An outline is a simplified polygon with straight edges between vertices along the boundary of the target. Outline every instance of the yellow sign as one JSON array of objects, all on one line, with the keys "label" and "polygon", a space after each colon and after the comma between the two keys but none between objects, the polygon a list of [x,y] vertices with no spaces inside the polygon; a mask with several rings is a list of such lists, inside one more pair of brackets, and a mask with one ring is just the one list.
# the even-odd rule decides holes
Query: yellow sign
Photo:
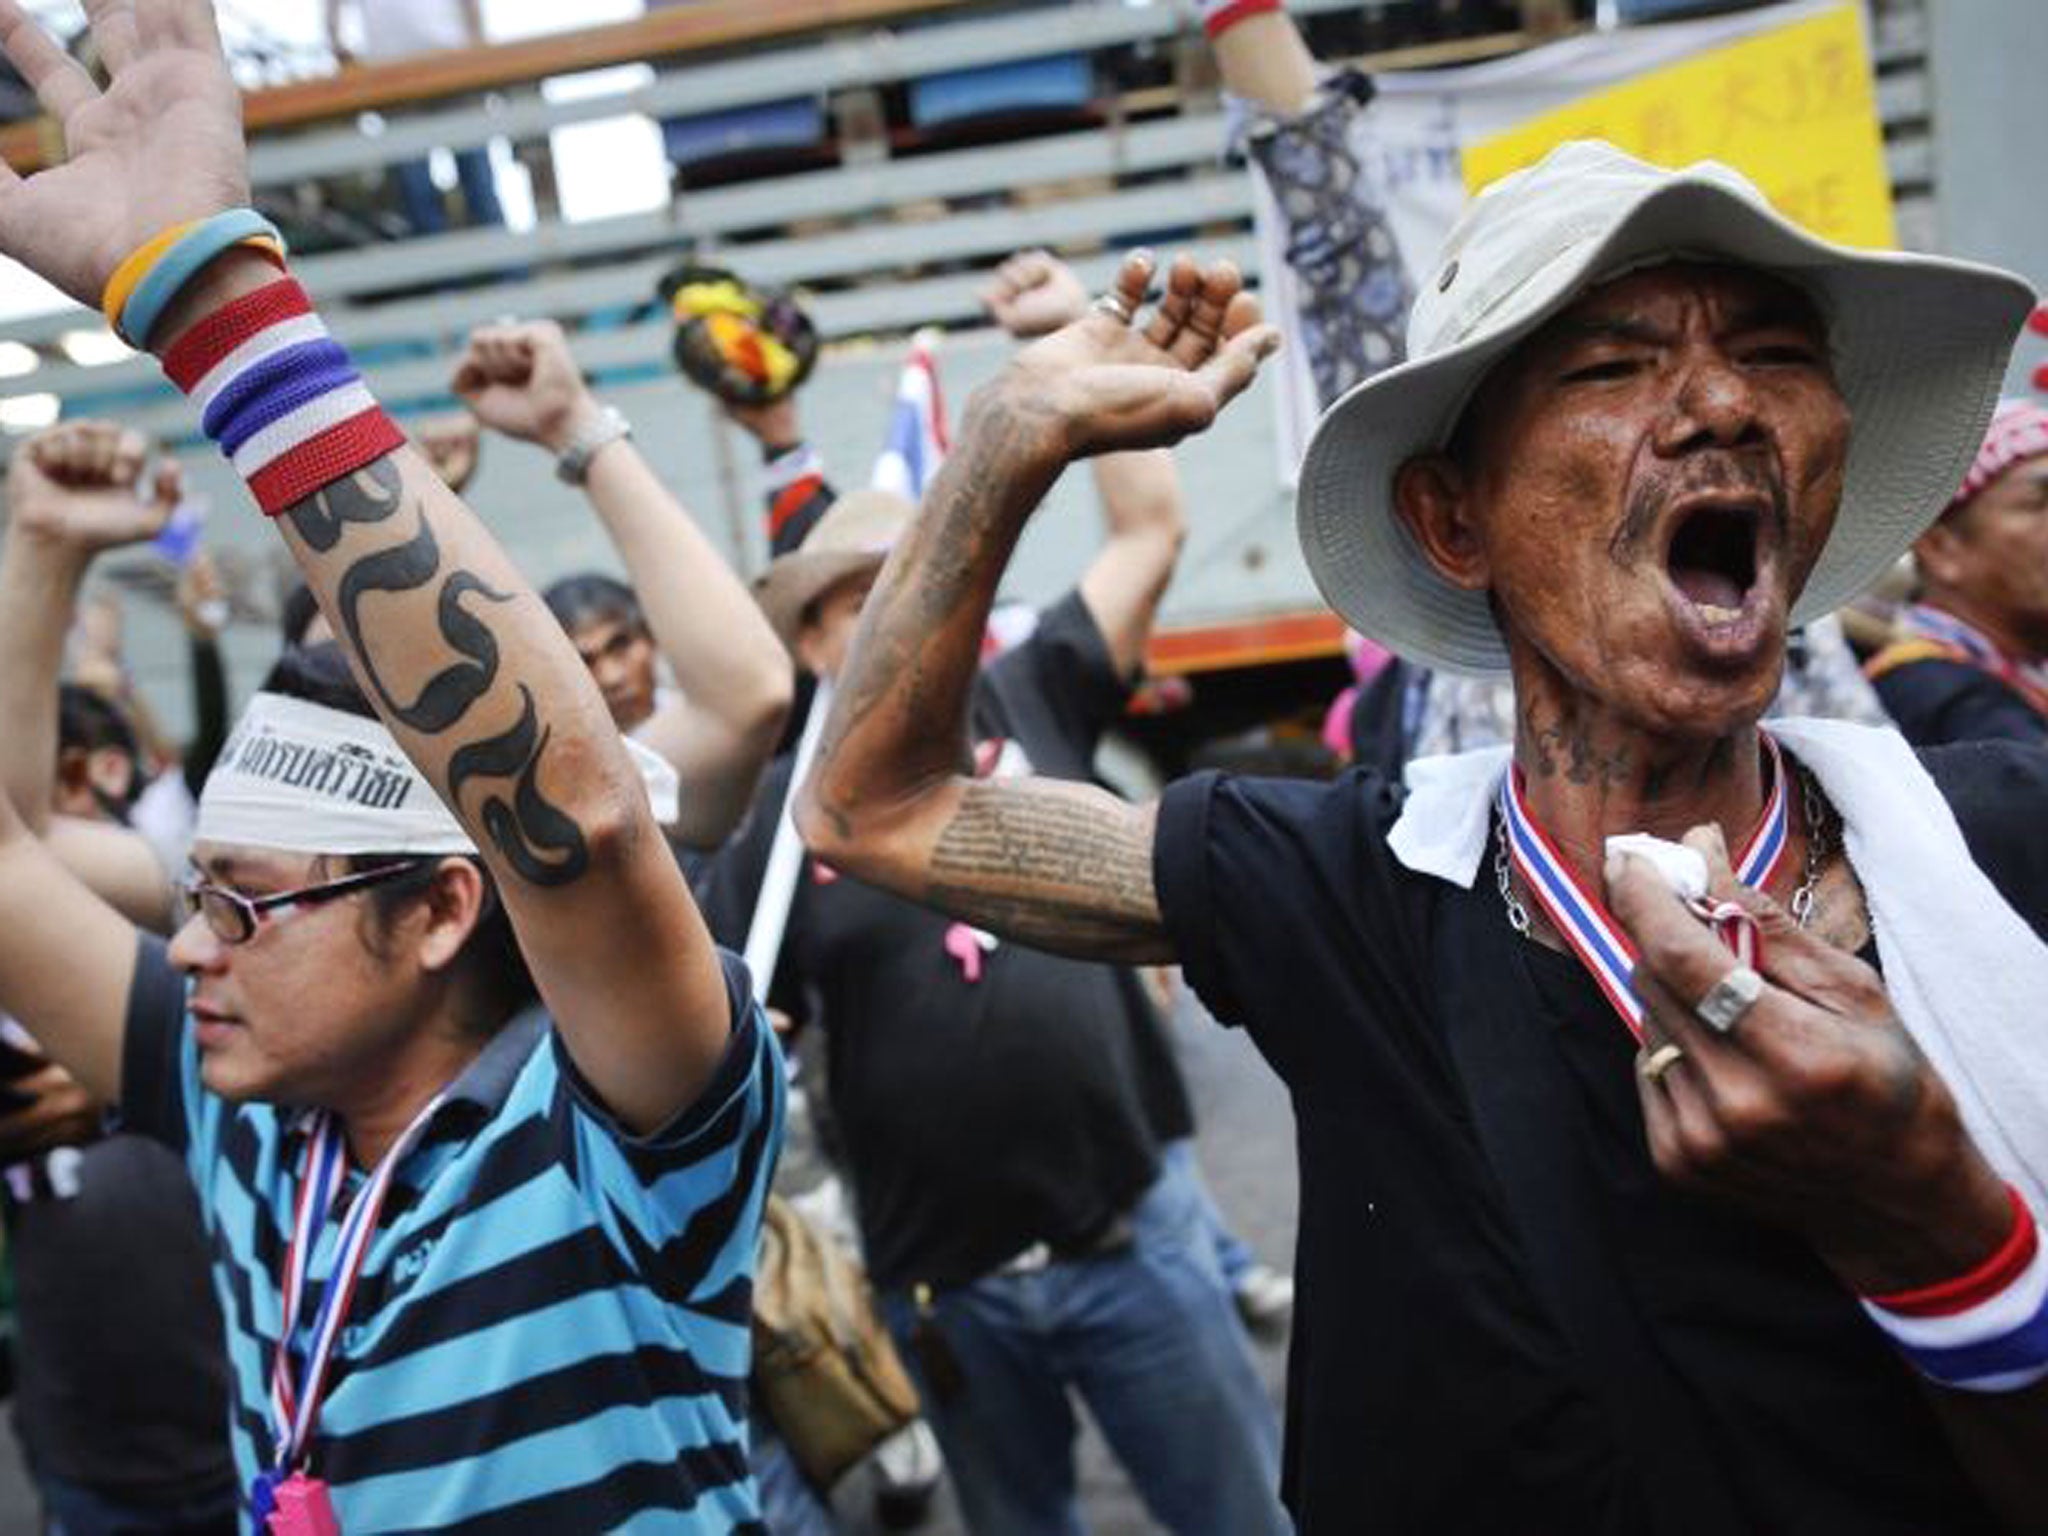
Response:
[{"label": "yellow sign", "polygon": [[1861,247],[1891,247],[1895,241],[1889,186],[1859,3],[1843,3],[1827,12],[1753,35],[1573,102],[1464,149],[1463,169],[1469,191],[1538,160],[1555,145],[1574,138],[1601,138],[1658,165],[1675,168],[1704,158],[1727,162],[1754,180],[1778,210],[1823,238]]}]

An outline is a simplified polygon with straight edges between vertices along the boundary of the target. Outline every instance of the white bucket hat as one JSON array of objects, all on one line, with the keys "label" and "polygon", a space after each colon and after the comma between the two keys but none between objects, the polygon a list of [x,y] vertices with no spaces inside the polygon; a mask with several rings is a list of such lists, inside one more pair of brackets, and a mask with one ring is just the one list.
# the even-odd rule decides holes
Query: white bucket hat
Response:
[{"label": "white bucket hat", "polygon": [[2014,340],[2035,299],[2027,283],[2007,272],[1946,259],[1852,250],[1819,240],[1777,214],[1748,180],[1727,166],[1705,161],[1675,172],[1648,165],[1601,141],[1560,145],[1538,164],[1490,186],[1464,211],[1410,314],[1408,361],[1355,386],[1326,411],[1308,448],[1299,482],[1297,529],[1310,570],[1326,601],[1356,629],[1418,663],[1471,674],[1504,673],[1509,661],[1484,593],[1459,590],[1436,573],[1393,509],[1393,476],[1408,458],[1443,446],[1466,402],[1492,365],[1600,280],[1665,259],[1703,259],[1759,268],[1794,282],[1815,300],[1828,327],[1836,377],[1853,420],[1841,512],[1791,617],[1798,624],[1832,611],[1882,574],[1949,501],[1982,440]]}]

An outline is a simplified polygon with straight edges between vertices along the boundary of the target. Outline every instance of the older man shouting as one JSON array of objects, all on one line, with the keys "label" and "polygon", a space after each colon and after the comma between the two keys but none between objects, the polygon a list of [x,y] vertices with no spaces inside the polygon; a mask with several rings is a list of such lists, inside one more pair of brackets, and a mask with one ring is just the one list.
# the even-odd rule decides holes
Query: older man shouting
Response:
[{"label": "older man shouting", "polygon": [[1669,173],[1582,143],[1483,194],[1421,285],[1406,362],[1352,391],[1329,411],[1303,468],[1299,523],[1310,565],[1331,603],[1361,631],[1431,665],[1512,674],[1518,721],[1513,748],[1418,766],[1409,795],[1363,771],[1324,786],[1194,777],[1139,808],[1082,785],[975,781],[961,765],[961,720],[984,610],[1029,511],[1068,458],[1195,432],[1248,381],[1271,338],[1228,270],[1177,265],[1153,314],[1135,317],[1150,272],[1135,260],[1090,316],[1022,355],[969,406],[961,444],[871,600],[805,811],[820,856],[985,926],[1070,953],[1180,963],[1218,1016],[1244,1025],[1293,1090],[1302,1155],[1301,1312],[1291,1373],[1286,1495],[1306,1531],[1969,1531],[2039,1513],[2048,1278],[2033,1230],[2048,1162],[2048,1053],[2028,1044],[2048,982],[2048,765],[2012,752],[1918,759],[1892,734],[1814,722],[1756,725],[1780,678],[1788,624],[1830,609],[1882,570],[1947,501],[1981,435],[2029,291],[2012,277],[1943,261],[1841,251],[1795,230],[1725,167]]}]

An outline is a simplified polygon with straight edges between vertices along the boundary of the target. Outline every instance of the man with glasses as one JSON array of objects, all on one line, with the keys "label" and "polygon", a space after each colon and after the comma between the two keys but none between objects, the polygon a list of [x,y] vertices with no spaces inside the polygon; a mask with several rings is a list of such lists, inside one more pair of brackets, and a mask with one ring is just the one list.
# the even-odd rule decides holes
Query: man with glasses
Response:
[{"label": "man with glasses", "polygon": [[0,1004],[133,1128],[179,1152],[205,1207],[232,1368],[230,1435],[249,1520],[270,1532],[761,1528],[744,1442],[751,1278],[760,1208],[780,1135],[780,1056],[739,964],[714,948],[660,832],[675,781],[630,752],[568,640],[489,534],[386,419],[265,236],[252,243],[236,92],[205,0],[94,6],[104,92],[17,6],[0,3],[0,40],[63,123],[72,158],[27,182],[0,173],[0,245],[155,349],[280,531],[344,650],[294,657],[245,713],[204,791],[193,848],[195,911],[165,946],[137,931],[65,873],[0,798]]}]

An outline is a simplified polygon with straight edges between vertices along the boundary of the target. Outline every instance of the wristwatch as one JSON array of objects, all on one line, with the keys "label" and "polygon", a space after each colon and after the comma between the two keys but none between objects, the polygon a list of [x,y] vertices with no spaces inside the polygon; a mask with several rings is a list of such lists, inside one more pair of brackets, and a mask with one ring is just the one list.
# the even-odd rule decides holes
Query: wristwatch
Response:
[{"label": "wristwatch", "polygon": [[585,482],[591,460],[599,449],[614,441],[631,436],[632,428],[626,416],[615,406],[604,403],[590,423],[577,434],[560,453],[555,470],[557,477],[566,484],[579,487]]}]

